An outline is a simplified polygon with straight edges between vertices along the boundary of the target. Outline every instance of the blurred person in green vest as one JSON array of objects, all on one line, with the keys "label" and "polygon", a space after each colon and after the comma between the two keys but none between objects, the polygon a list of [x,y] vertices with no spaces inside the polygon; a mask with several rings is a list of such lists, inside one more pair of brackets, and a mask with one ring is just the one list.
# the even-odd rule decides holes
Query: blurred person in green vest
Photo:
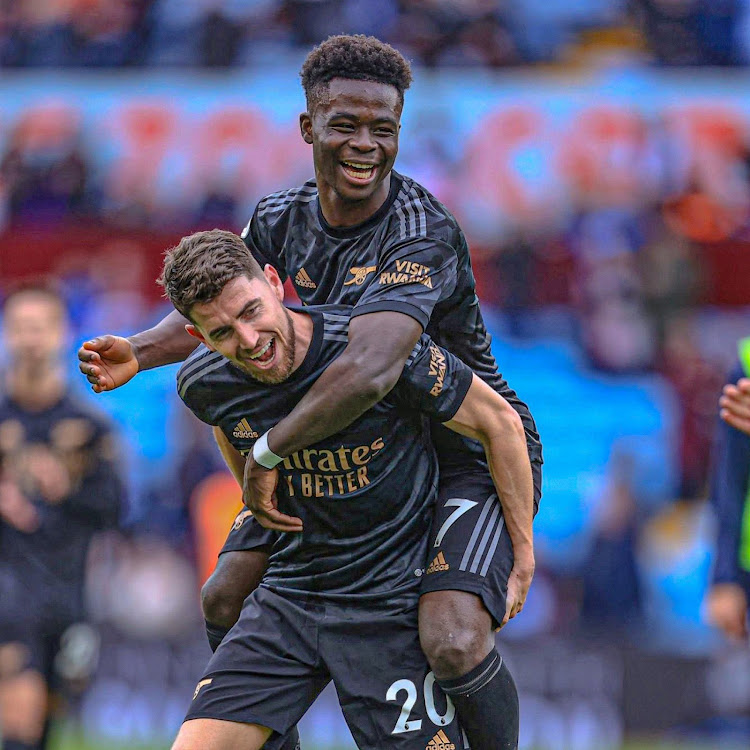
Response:
[{"label": "blurred person in green vest", "polygon": [[714,508],[717,521],[717,545],[713,580],[708,594],[707,607],[709,620],[733,640],[748,639],[747,616],[750,594],[750,337],[738,343],[738,360],[730,374],[720,400],[720,419],[716,431],[710,489],[710,499]]}]

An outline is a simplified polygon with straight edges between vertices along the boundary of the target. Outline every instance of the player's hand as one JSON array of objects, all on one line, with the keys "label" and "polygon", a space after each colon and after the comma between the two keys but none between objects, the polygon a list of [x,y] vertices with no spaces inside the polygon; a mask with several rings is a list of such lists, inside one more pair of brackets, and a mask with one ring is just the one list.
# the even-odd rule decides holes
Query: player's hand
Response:
[{"label": "player's hand", "polygon": [[48,503],[54,505],[58,504],[71,494],[72,486],[71,478],[68,470],[64,463],[48,449],[44,446],[36,445],[28,448],[22,460],[23,469],[32,477],[41,496]]},{"label": "player's hand", "polygon": [[750,435],[750,378],[741,378],[736,385],[729,384],[725,386],[719,402],[721,418],[733,427],[745,433]]},{"label": "player's hand", "polygon": [[250,452],[245,462],[243,492],[243,503],[250,509],[260,525],[265,528],[282,532],[301,532],[303,528],[301,519],[283,514],[278,510],[275,492],[278,481],[278,470],[274,468],[269,470],[257,464]]},{"label": "player's hand", "polygon": [[709,621],[721,630],[729,637],[736,640],[742,640],[748,637],[747,618],[748,601],[744,591],[739,585],[730,583],[712,585],[707,598],[707,613]]},{"label": "player's hand", "polygon": [[34,506],[25,496],[15,482],[8,480],[0,480],[0,519],[16,529],[24,533],[32,533],[38,529],[40,522],[39,514]]},{"label": "player's hand", "polygon": [[521,612],[525,603],[535,570],[535,561],[533,552],[515,555],[514,564],[509,577],[506,601],[506,612],[500,627],[504,626],[511,619]]},{"label": "player's hand", "polygon": [[103,335],[83,343],[78,351],[79,369],[92,385],[92,390],[97,393],[105,391],[110,391],[126,383],[138,373],[139,365],[134,348],[129,340],[120,336],[108,335]]}]

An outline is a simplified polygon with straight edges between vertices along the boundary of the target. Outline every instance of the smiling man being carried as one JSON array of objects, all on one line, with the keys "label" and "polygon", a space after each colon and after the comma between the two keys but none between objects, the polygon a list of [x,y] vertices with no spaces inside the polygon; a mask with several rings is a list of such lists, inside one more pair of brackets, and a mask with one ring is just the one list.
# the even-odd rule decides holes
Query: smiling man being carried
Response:
[{"label": "smiling man being carried", "polygon": [[[273,535],[272,554],[261,584],[245,602],[238,621],[219,646],[197,686],[191,707],[173,750],[277,749],[328,682],[333,680],[348,724],[361,750],[438,747],[464,750],[452,703],[439,689],[418,642],[417,608],[438,481],[437,458],[429,435],[428,416],[483,444],[496,485],[505,479],[505,459],[511,454],[527,466],[516,492],[530,498],[533,486],[521,422],[514,410],[464,364],[422,334],[407,358],[401,378],[389,395],[338,433],[292,455],[279,464],[276,495],[281,512],[298,519],[298,530]],[[233,465],[263,442],[260,435],[287,414],[345,348],[351,309],[340,305],[311,306],[295,312],[283,307],[283,284],[271,265],[262,270],[236,235],[215,229],[186,237],[166,256],[162,282],[172,303],[190,322],[186,330],[207,345],[190,356],[177,375],[180,396],[197,417],[217,429],[224,454]],[[510,679],[501,659],[488,667],[493,674]],[[531,532],[531,512],[524,520],[526,533]],[[238,435],[237,424],[251,426]]]}]

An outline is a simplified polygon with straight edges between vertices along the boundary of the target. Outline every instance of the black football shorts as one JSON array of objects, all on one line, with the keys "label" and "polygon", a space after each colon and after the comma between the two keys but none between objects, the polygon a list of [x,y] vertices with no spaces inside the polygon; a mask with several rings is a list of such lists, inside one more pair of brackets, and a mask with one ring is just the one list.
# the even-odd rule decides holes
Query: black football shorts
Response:
[{"label": "black football shorts", "polygon": [[365,750],[440,748],[444,750],[463,750],[465,746],[452,704],[437,686],[419,645],[416,598],[406,606],[328,603],[315,599],[283,596],[261,585],[246,599],[239,620],[214,654],[198,684],[186,720],[205,718],[257,724],[271,728],[274,732],[264,748],[277,749],[282,737],[295,726],[330,680],[335,684],[343,714],[358,747]]},{"label": "black football shorts", "polygon": [[[505,614],[508,580],[513,564],[513,551],[500,504],[489,474],[484,472],[441,477],[438,499],[428,549],[428,557],[422,578],[421,593],[449,590],[465,591],[479,596],[495,622],[495,626],[499,625]],[[541,492],[541,463],[532,461],[532,472],[534,484],[534,513],[538,508]]]},{"label": "black football shorts", "polygon": [[226,540],[218,555],[233,551],[254,550],[270,552],[272,546],[278,537],[278,532],[266,529],[260,525],[249,510],[245,508],[238,513],[231,526]]}]

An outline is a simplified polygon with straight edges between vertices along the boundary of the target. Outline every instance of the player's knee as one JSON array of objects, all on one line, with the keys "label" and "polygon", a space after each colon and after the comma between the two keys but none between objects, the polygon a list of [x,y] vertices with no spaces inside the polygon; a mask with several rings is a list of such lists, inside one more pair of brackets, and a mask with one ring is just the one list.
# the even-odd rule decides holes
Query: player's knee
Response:
[{"label": "player's knee", "polygon": [[239,592],[231,586],[231,582],[224,576],[215,573],[206,581],[201,590],[201,602],[204,618],[210,623],[227,629],[232,627],[238,619],[244,598],[243,592]]},{"label": "player's knee", "polygon": [[419,622],[420,641],[429,664],[438,679],[454,679],[462,676],[478,665],[488,654],[494,643],[490,617],[477,597],[470,594],[443,591],[423,595],[420,601]]}]

